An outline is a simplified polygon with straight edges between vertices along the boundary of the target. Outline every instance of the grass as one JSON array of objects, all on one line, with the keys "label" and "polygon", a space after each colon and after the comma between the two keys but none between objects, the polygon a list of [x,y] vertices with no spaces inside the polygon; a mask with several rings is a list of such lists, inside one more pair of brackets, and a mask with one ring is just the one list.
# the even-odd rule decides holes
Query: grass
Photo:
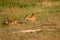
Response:
[{"label": "grass", "polygon": [[[20,1],[22,1],[22,2],[19,2],[19,0],[16,1],[15,0],[12,1],[4,0],[2,1],[2,0],[0,0],[0,38],[1,40],[60,40],[60,37],[59,36],[60,36],[60,31],[59,30],[60,30],[60,5],[59,5],[58,1],[60,2],[59,0],[55,0],[53,1],[53,0],[47,1],[47,3],[50,2],[52,3],[51,6],[49,6],[47,5],[47,6],[43,6],[46,5],[46,4],[43,4],[43,1],[40,0],[37,0],[37,1],[36,0],[34,1],[34,0],[30,0],[25,2],[25,1],[20,0]],[[40,28],[43,30],[41,32],[36,32],[36,33],[15,33],[14,34],[12,32],[17,30],[39,29]],[[37,23],[32,23],[29,20],[27,21],[27,20],[25,21],[24,17],[27,15],[30,16],[32,13],[35,13],[37,17],[36,21]],[[22,24],[17,24],[17,25],[4,25],[3,23],[8,20],[16,20],[23,23]],[[44,24],[56,24],[56,26],[49,26],[47,25],[47,26],[42,26],[41,28],[40,25],[44,25]],[[52,31],[44,30],[48,28],[55,29],[55,31],[52,30]],[[58,4],[58,5],[55,5],[55,4]],[[55,4],[53,2],[55,2]],[[57,2],[56,2],[57,1]],[[53,6],[54,5],[54,6]]]},{"label": "grass", "polygon": [[12,2],[8,1],[1,1],[0,3],[0,7],[33,7],[37,6],[37,4],[32,2],[31,3],[23,2],[25,3],[21,2],[14,2],[10,1]]}]

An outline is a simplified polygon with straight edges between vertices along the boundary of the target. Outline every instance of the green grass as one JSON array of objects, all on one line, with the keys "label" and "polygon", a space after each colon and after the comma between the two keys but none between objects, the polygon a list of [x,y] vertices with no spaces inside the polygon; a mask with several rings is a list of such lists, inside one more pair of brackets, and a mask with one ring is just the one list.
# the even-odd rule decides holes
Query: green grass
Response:
[{"label": "green grass", "polygon": [[25,3],[21,2],[14,2],[10,1],[12,2],[8,1],[0,1],[0,7],[33,7],[37,6],[37,4],[32,2],[31,3],[23,2]]}]

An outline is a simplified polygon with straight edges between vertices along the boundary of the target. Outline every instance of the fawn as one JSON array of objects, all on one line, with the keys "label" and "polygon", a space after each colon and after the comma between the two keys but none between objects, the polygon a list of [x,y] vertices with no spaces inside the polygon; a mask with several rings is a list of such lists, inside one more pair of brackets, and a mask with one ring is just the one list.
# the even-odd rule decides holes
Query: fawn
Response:
[{"label": "fawn", "polygon": [[32,14],[29,18],[26,14],[25,19],[32,21],[36,21],[36,15],[34,14]]}]

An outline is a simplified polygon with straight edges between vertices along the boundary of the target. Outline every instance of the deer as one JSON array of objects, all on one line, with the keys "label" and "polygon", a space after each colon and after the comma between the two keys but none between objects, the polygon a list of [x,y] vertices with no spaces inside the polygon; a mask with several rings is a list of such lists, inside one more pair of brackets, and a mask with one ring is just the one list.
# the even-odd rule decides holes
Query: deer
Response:
[{"label": "deer", "polygon": [[37,15],[33,14],[32,15],[28,17],[26,14],[25,18],[26,20],[35,21],[36,20],[36,16]]}]

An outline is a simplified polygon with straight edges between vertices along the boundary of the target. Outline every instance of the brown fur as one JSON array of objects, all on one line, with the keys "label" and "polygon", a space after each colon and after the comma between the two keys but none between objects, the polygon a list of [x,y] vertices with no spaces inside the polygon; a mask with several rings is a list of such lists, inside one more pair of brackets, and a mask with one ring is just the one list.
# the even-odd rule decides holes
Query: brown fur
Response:
[{"label": "brown fur", "polygon": [[33,21],[37,20],[36,19],[36,15],[34,14],[33,13],[30,17],[26,16],[25,19]]}]

